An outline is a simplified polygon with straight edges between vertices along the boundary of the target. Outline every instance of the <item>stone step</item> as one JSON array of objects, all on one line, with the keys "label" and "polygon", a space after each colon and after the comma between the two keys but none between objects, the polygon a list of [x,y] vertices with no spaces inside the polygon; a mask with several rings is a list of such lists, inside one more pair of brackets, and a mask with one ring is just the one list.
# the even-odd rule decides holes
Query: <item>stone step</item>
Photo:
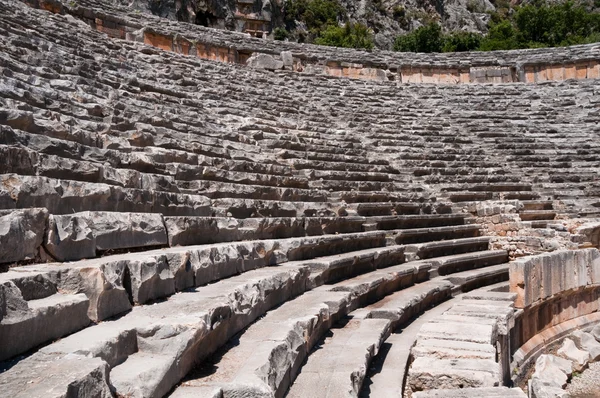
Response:
[{"label": "stone step", "polygon": [[298,397],[317,396],[327,398],[358,396],[370,362],[378,353],[382,343],[389,336],[391,321],[384,319],[360,319],[350,318],[333,328],[323,342],[317,345],[310,354],[307,361],[302,367],[299,375],[288,390],[286,397]]},{"label": "stone step", "polygon": [[525,200],[521,202],[523,205],[523,210],[553,210],[554,202],[552,201],[539,201],[529,200]]},{"label": "stone step", "polygon": [[432,276],[437,274],[442,275],[446,275],[475,269],[495,265],[506,263],[508,260],[508,254],[506,250],[488,250],[486,251],[472,252],[441,257],[431,258],[424,261],[432,264],[432,269],[430,272]]},{"label": "stone step", "polygon": [[479,236],[481,225],[477,224],[470,224],[466,225],[460,225],[436,227],[424,228],[417,228],[394,230],[390,230],[386,231],[387,237],[397,244],[408,244],[421,243],[429,241],[442,240],[452,240]]},{"label": "stone step", "polygon": [[354,251],[342,254],[321,257],[310,260],[303,261],[302,264],[308,266],[311,272],[310,279],[311,286],[318,286],[324,283],[330,283],[344,279],[351,276],[375,270],[379,268],[384,268],[400,264],[405,262],[404,247],[398,245]]},{"label": "stone step", "polygon": [[454,213],[450,214],[430,214],[408,215],[386,216],[375,216],[369,218],[369,222],[376,223],[379,230],[386,230],[435,227],[460,225],[465,224],[465,219],[468,215],[461,213]]},{"label": "stone step", "polygon": [[435,257],[447,256],[455,254],[465,253],[486,250],[488,250],[490,238],[485,236],[478,236],[476,237],[448,240],[444,240],[420,243],[406,246],[406,251],[410,253],[415,253],[416,256],[421,259],[429,259]]},{"label": "stone step", "polygon": [[[23,295],[33,288],[55,292],[60,290],[66,293],[85,293],[89,300],[88,315],[95,321],[103,320],[129,310],[133,304],[141,304],[168,296],[191,287],[199,286],[254,269],[291,261],[307,260],[317,257],[385,246],[385,235],[379,231],[366,233],[330,235],[274,240],[264,240],[181,247],[109,256],[90,260],[83,260],[66,265],[58,264],[46,264],[25,266],[0,274],[0,281],[15,283]],[[391,257],[372,258],[374,263],[383,264],[387,261],[395,262],[399,256],[403,262],[402,247],[388,249],[382,252],[396,253]]]},{"label": "stone step", "polygon": [[346,204],[332,201],[322,202],[284,201],[240,198],[220,198],[211,200],[211,206],[215,216],[224,217],[228,216],[240,219],[260,217],[313,217],[317,216],[326,217],[332,217],[344,214],[338,214],[345,212]]},{"label": "stone step", "polygon": [[[330,285],[326,285],[316,288],[270,312],[238,337],[220,354],[215,357],[215,363],[204,364],[187,379],[175,392],[173,396],[190,396],[198,388],[221,391],[226,396],[239,394],[243,392],[254,394],[270,393],[281,397],[297,374],[300,366],[312,348],[326,331],[339,319],[350,311],[367,303],[375,301],[394,290],[403,288],[426,278],[428,265],[416,262],[393,266],[365,274]],[[390,322],[379,320],[372,325],[386,324]],[[289,336],[303,336],[300,340]],[[323,311],[324,306],[329,306],[330,310]],[[296,345],[289,349],[290,344]]]},{"label": "stone step", "polygon": [[340,234],[358,232],[363,232],[366,218],[362,217],[298,217],[252,218],[239,219],[234,217],[165,217],[164,221],[168,235],[169,246],[183,246],[247,240],[270,239],[277,239],[328,234]]},{"label": "stone step", "polygon": [[32,349],[40,345],[78,331],[88,326],[91,321],[87,313],[89,305],[89,300],[85,294],[66,294],[56,293],[48,295],[24,297],[18,287],[13,282],[4,282],[0,290],[3,300],[9,304],[9,310],[3,312],[0,318],[0,340],[11,343],[0,346],[0,361],[3,361]]},{"label": "stone step", "polygon": [[556,211],[552,210],[523,210],[518,212],[521,220],[526,221],[552,220],[554,220],[556,216]]},{"label": "stone step", "polygon": [[283,396],[308,353],[333,323],[345,314],[350,304],[351,296],[349,292],[331,292],[323,287],[306,293],[268,313],[229,343],[222,352],[216,353],[215,362],[205,364],[192,372],[172,396],[190,396],[185,391],[190,387],[211,387],[221,389],[223,396],[236,396],[240,394]]},{"label": "stone step", "polygon": [[451,290],[453,286],[450,282],[438,280],[430,280],[415,285],[407,289],[401,290],[385,297],[381,300],[367,307],[363,310],[366,314],[364,318],[385,319],[392,321],[392,331],[405,324],[412,318],[427,309],[451,297]]},{"label": "stone step", "polygon": [[45,207],[52,214],[60,215],[84,211],[102,211],[144,213],[160,213],[164,215],[197,216],[208,216],[211,212],[209,199],[204,196],[193,194],[186,194],[125,188],[99,183],[92,183],[33,176],[21,176],[14,174],[2,174],[0,178],[0,209],[22,209],[34,207]]},{"label": "stone step", "polygon": [[508,280],[508,275],[509,265],[506,263],[502,264],[492,265],[470,270],[450,274],[444,278],[457,286],[456,292],[467,292],[480,287],[506,281]]}]

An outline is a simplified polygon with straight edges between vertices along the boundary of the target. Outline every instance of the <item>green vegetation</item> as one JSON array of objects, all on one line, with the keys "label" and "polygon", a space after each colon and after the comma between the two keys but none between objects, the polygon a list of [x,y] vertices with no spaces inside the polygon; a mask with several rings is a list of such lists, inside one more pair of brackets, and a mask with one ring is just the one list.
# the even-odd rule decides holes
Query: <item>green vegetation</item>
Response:
[{"label": "green vegetation", "polygon": [[284,4],[284,19],[287,30],[295,29],[295,21],[301,21],[305,23],[310,32],[316,36],[329,25],[337,24],[338,19],[345,17],[343,9],[336,0],[286,0]]},{"label": "green vegetation", "polygon": [[373,46],[372,36],[368,28],[364,25],[357,23],[347,23],[343,26],[329,25],[320,35],[315,41],[316,44],[331,46],[353,48],[360,48],[371,49]]},{"label": "green vegetation", "polygon": [[424,52],[483,51],[563,46],[596,42],[600,41],[600,13],[592,12],[582,5],[576,5],[570,1],[558,4],[549,4],[538,2],[516,8],[514,12],[509,12],[508,5],[499,2],[496,12],[492,14],[488,33],[485,37],[474,33],[460,32],[444,34],[436,22],[423,26],[408,34],[397,37],[394,44],[394,51]]},{"label": "green vegetation", "polygon": [[283,9],[285,28],[275,28],[274,33],[275,40],[284,40],[289,37],[296,28],[296,20],[304,23],[308,31],[307,37],[302,33],[298,33],[298,40],[312,42],[323,45],[342,47],[363,48],[369,49],[373,47],[373,40],[372,35],[368,27],[362,24],[347,22],[341,27],[339,21],[348,20],[344,10],[337,0],[286,0]]},{"label": "green vegetation", "polygon": [[277,40],[283,41],[289,37],[289,32],[284,28],[279,27],[279,28],[274,29],[273,33],[274,35],[274,39]]},{"label": "green vegetation", "polygon": [[393,50],[397,51],[408,52],[424,52],[428,53],[435,52],[446,52],[469,51],[477,49],[480,45],[483,36],[478,34],[467,32],[457,32],[446,35],[443,34],[440,26],[436,23],[430,23],[406,35],[398,36],[395,41]]}]

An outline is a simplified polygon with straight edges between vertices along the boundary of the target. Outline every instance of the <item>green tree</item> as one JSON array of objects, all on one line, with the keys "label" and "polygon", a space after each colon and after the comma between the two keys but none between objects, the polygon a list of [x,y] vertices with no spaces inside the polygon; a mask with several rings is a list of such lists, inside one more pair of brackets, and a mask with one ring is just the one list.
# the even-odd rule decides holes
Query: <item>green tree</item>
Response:
[{"label": "green tree", "polygon": [[315,41],[316,44],[331,46],[351,48],[360,48],[369,49],[373,48],[373,40],[372,35],[367,26],[359,23],[347,23],[343,26],[335,25],[330,25],[325,29]]},{"label": "green tree", "polygon": [[493,24],[490,29],[487,36],[482,40],[479,49],[480,51],[507,50],[521,48],[517,39],[515,29],[510,21],[506,20],[495,24]]},{"label": "green tree", "polygon": [[436,23],[432,23],[420,27],[414,31],[404,35],[398,36],[395,40],[393,47],[394,51],[409,52],[422,52],[426,53],[441,52],[443,47],[443,37],[441,27]]},{"label": "green tree", "polygon": [[473,51],[478,49],[481,43],[482,35],[476,33],[468,32],[455,32],[444,37],[443,41],[443,45],[442,52],[456,52]]}]

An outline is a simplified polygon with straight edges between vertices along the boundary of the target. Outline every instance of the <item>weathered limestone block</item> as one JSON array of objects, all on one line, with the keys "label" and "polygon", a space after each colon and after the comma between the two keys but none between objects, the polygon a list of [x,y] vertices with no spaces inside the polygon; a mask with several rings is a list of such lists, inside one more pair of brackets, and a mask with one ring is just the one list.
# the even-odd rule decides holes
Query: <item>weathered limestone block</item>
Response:
[{"label": "weathered limestone block", "polygon": [[160,214],[144,213],[91,212],[84,212],[67,215],[51,215],[49,219],[49,226],[46,241],[46,246],[48,250],[57,260],[66,261],[95,257],[98,251],[133,248],[162,245],[167,245],[167,233]]},{"label": "weathered limestone block", "polygon": [[255,68],[259,69],[274,70],[278,70],[283,68],[284,62],[280,60],[276,60],[272,55],[257,53],[259,54],[254,54],[246,61],[246,65]]},{"label": "weathered limestone block", "polygon": [[501,385],[501,372],[500,365],[493,360],[475,359],[441,359],[422,357],[418,357],[412,364],[408,376],[407,385],[413,392],[418,391],[442,388],[448,388],[452,389],[478,387],[495,387]]},{"label": "weathered limestone block", "polygon": [[93,263],[88,267],[84,267],[71,273],[75,275],[76,282],[76,287],[86,294],[90,301],[88,313],[90,319],[97,321],[105,319],[129,310],[133,306],[129,298],[129,294],[124,285],[125,266],[124,262],[116,261],[117,262],[99,263],[95,267]]},{"label": "weathered limestone block", "polygon": [[600,342],[600,325],[596,325],[591,331],[592,336],[596,339],[596,341]]},{"label": "weathered limestone block", "polygon": [[122,328],[112,323],[114,322],[107,321],[87,328],[63,338],[47,346],[40,349],[39,351],[46,354],[56,356],[64,356],[69,354],[82,355],[80,356],[99,358],[106,362],[112,367],[114,367],[122,363],[131,355],[138,351],[138,341],[137,330],[133,328]]},{"label": "weathered limestone block", "polygon": [[569,376],[572,372],[572,364],[569,360],[552,355],[543,354],[536,361],[534,374],[532,376],[532,382],[538,383],[541,386],[552,388],[563,389],[566,385]]},{"label": "weathered limestone block", "polygon": [[531,394],[532,398],[547,398],[566,397],[568,396],[563,389],[566,386],[568,378],[572,371],[572,366],[571,361],[552,355],[547,355],[543,354],[536,360],[535,371],[531,379]]},{"label": "weathered limestone block", "polygon": [[563,342],[563,344],[557,352],[557,354],[571,361],[573,365],[573,370],[579,372],[583,370],[587,365],[589,361],[590,357],[589,352],[578,349],[573,340],[566,338]]},{"label": "weathered limestone block", "polygon": [[55,294],[43,299],[25,301],[18,287],[10,281],[0,285],[0,341],[7,343],[0,345],[0,361],[7,359],[27,351],[43,343],[60,337],[83,328],[90,323],[87,313],[89,301],[84,294],[70,295]]},{"label": "weathered limestone block", "polygon": [[32,208],[21,210],[0,212],[0,264],[32,259],[39,256],[40,247],[43,241],[44,231],[46,227],[46,221],[48,217],[48,211],[43,208]]},{"label": "weathered limestone block", "polygon": [[590,354],[590,361],[596,361],[600,359],[600,342],[596,341],[596,339],[589,333],[584,332],[580,330],[576,330],[576,331],[572,333],[574,337],[578,338],[582,349]]},{"label": "weathered limestone block", "polygon": [[412,394],[412,398],[491,398],[527,398],[527,395],[519,388],[497,387],[491,388],[479,388],[449,389],[440,389],[418,392]]},{"label": "weathered limestone block", "polygon": [[531,305],[537,301],[549,298],[564,291],[600,283],[600,252],[596,249],[585,249],[585,250],[553,252],[532,257],[520,259],[510,263],[510,290],[518,295],[515,304],[516,308],[523,308]]},{"label": "weathered limestone block", "polygon": [[113,398],[110,388],[108,379],[109,369],[108,364],[98,358],[91,358],[71,354],[64,356],[59,356],[36,353],[25,361],[21,361],[11,368],[10,375],[7,372],[0,374],[0,389],[3,395],[18,398],[26,398],[42,396],[52,398],[96,397],[101,398]]},{"label": "weathered limestone block", "polygon": [[175,292],[175,277],[169,266],[166,255],[152,255],[150,256],[138,256],[138,258],[131,258],[127,260],[125,266],[128,272],[130,287],[131,285],[131,297],[134,303],[141,304],[145,303],[153,299],[169,296]]},{"label": "weathered limestone block", "polygon": [[46,240],[46,247],[50,255],[59,261],[68,261],[77,260],[85,258],[92,258],[96,256],[96,240],[87,217],[83,217],[75,215],[63,216],[51,215],[49,218],[47,235]]}]

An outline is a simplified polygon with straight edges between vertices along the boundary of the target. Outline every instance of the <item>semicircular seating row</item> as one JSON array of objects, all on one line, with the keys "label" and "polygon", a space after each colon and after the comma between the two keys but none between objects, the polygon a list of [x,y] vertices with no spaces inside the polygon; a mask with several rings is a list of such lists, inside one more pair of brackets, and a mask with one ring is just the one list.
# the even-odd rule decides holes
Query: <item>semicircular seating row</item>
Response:
[{"label": "semicircular seating row", "polygon": [[[423,86],[398,87],[387,84],[253,70],[164,52],[138,43],[110,39],[74,18],[33,9],[15,0],[0,2],[0,264],[6,272],[0,273],[0,355],[5,371],[0,374],[0,391],[14,397],[57,396],[238,396],[306,396],[309,387],[325,386],[324,396],[358,395],[369,363],[390,333],[407,325],[420,313],[460,292],[508,279],[507,251],[489,249],[489,241],[468,212],[458,212],[466,202],[513,199],[524,202],[523,220],[556,216],[551,201],[564,199],[571,214],[597,214],[599,199],[598,91],[592,80],[539,85]],[[315,383],[320,370],[337,363],[326,384]],[[313,350],[329,332],[336,338],[327,350]]]}]

